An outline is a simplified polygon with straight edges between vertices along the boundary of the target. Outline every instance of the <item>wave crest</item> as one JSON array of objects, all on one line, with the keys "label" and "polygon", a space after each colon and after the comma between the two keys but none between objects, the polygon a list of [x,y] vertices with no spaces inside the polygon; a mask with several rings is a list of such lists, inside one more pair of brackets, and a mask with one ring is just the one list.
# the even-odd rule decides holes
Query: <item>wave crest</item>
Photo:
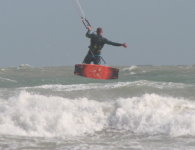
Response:
[{"label": "wave crest", "polygon": [[195,136],[195,102],[180,98],[169,97],[165,97],[155,94],[145,94],[139,97],[125,98],[120,98],[116,101],[102,102],[86,99],[88,98],[73,99],[51,96],[46,96],[30,93],[23,91],[17,96],[12,97],[7,100],[0,100],[0,134],[27,136],[63,137],[64,136],[83,136],[86,134],[94,134],[95,132],[110,128],[117,130],[123,129],[137,133],[158,134],[165,134],[174,136],[189,135]]}]

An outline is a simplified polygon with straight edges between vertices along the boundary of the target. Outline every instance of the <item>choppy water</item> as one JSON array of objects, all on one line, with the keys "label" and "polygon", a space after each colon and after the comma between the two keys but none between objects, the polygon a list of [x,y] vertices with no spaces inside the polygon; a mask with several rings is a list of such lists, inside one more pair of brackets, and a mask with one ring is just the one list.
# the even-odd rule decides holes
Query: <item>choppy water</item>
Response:
[{"label": "choppy water", "polygon": [[55,67],[35,68],[28,65],[22,65],[18,67],[4,68],[0,68],[0,149],[89,149],[93,150],[106,149],[138,149],[195,149],[195,66],[118,66],[120,71],[118,80],[98,80],[90,79],[74,75],[74,67],[70,66]]}]

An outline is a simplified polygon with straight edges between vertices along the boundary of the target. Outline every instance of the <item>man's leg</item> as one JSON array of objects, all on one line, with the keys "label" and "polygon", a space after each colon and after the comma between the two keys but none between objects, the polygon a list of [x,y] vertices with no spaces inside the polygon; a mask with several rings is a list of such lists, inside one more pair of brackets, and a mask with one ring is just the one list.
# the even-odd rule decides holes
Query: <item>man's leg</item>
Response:
[{"label": "man's leg", "polygon": [[100,65],[101,63],[101,61],[100,56],[96,56],[96,58],[95,56],[93,60],[94,64]]},{"label": "man's leg", "polygon": [[87,55],[84,60],[83,63],[88,64],[90,64],[92,62],[92,58]]}]

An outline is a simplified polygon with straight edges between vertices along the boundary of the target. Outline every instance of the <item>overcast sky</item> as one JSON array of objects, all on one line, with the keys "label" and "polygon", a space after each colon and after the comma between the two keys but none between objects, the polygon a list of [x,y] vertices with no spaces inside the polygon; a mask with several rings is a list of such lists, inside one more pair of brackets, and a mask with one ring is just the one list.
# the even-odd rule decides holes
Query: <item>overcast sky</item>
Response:
[{"label": "overcast sky", "polygon": [[[102,56],[106,61],[108,65],[195,65],[195,0],[79,0],[87,18],[91,24],[94,32],[97,27],[102,27],[104,31],[103,36],[114,42],[123,43],[127,43],[128,48],[109,46],[111,45],[105,45],[102,51]],[[90,40],[85,37],[86,30],[81,21],[71,0],[0,0],[0,68],[5,67],[18,66],[22,64],[28,64],[35,67],[54,66],[59,66],[74,65],[82,62],[88,50]]]}]

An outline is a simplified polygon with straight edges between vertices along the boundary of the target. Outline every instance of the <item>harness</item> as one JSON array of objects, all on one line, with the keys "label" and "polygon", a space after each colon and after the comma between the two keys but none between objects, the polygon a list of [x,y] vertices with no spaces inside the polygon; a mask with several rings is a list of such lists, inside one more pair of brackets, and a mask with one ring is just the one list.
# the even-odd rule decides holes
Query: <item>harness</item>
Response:
[{"label": "harness", "polygon": [[95,35],[95,37],[91,39],[91,46],[90,44],[89,49],[93,54],[95,56],[101,56],[101,49],[102,49],[104,45],[103,38],[101,35]]}]

